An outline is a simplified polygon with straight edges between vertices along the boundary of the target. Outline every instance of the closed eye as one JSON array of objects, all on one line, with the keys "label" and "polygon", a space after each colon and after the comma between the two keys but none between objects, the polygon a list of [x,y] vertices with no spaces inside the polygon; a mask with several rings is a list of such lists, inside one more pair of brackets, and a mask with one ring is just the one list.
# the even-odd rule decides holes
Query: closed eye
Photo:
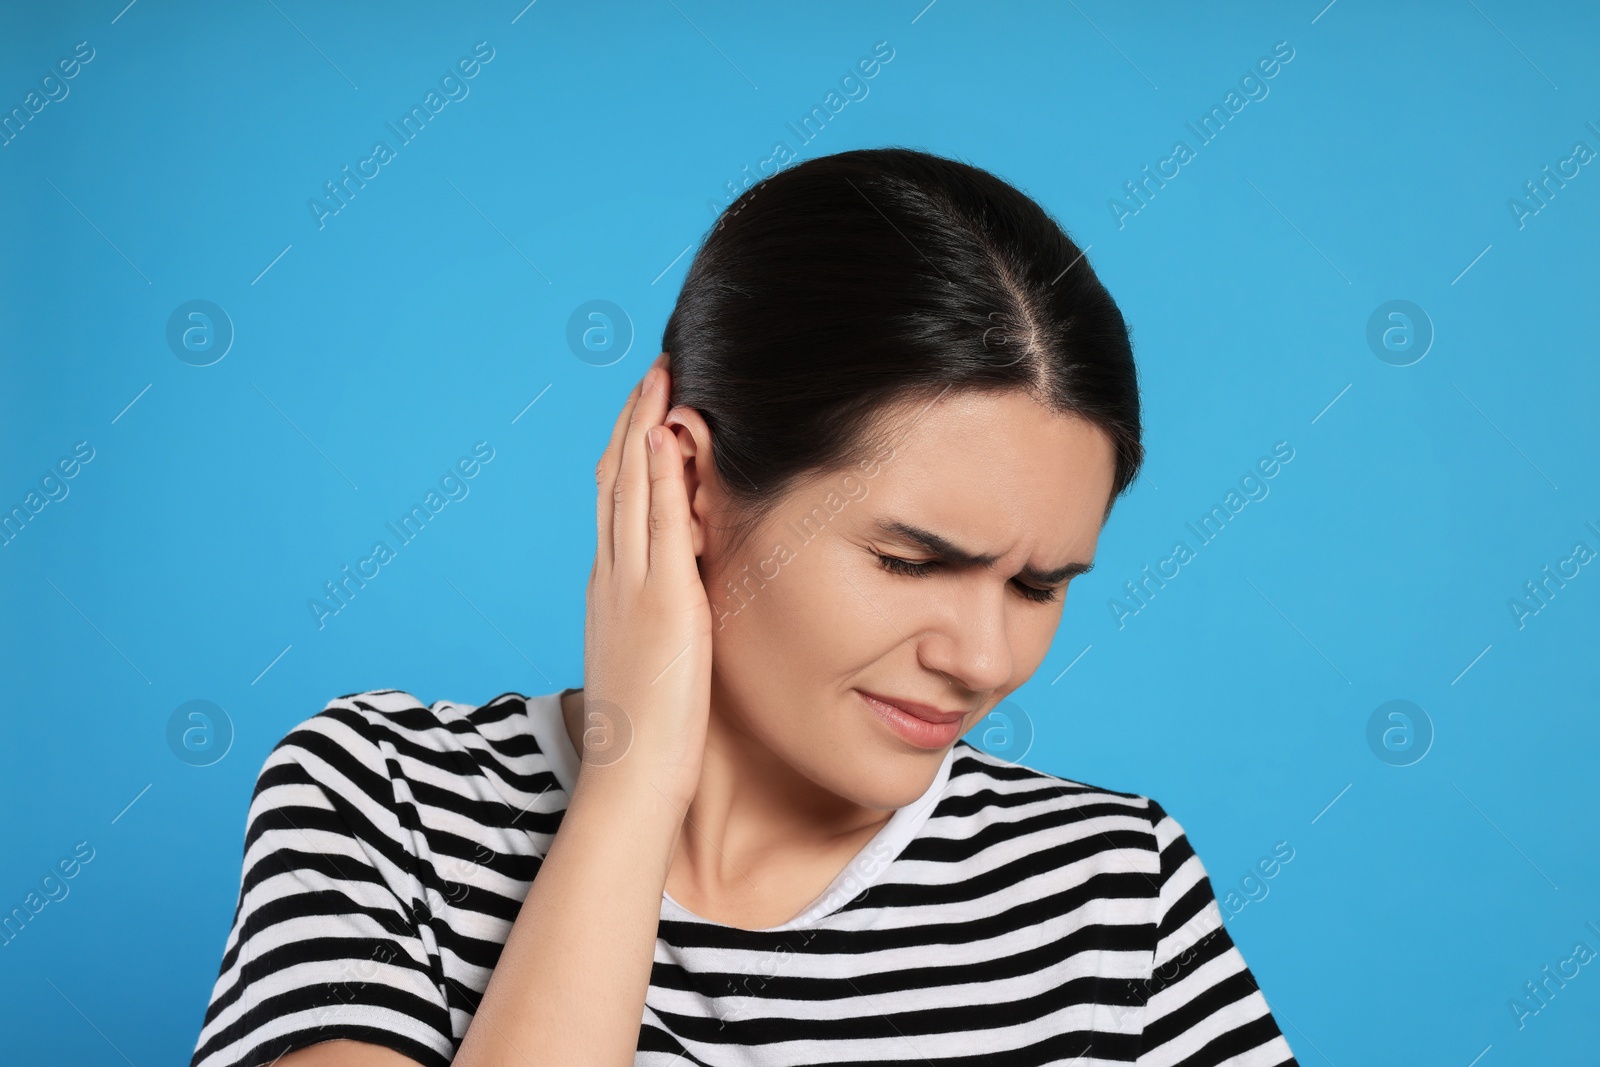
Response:
[{"label": "closed eye", "polygon": [[[915,577],[929,577],[940,565],[939,561],[911,561],[875,552],[884,569],[892,573]],[[1021,582],[1014,582],[1025,598],[1038,603],[1048,603],[1056,600],[1058,591],[1056,588],[1044,588],[1031,586]]]}]

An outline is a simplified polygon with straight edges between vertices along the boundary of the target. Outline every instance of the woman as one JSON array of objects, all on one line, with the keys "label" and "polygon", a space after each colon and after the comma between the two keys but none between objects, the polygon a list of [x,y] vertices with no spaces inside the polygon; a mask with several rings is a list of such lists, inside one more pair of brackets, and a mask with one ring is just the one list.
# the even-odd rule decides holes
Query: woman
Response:
[{"label": "woman", "polygon": [[959,739],[1038,669],[1061,619],[1069,578],[1091,568],[1101,526],[1142,463],[1137,377],[1124,319],[1076,246],[1035,202],[986,171],[918,151],[855,150],[798,164],[751,187],[728,208],[696,256],[665,331],[662,355],[626,401],[597,469],[597,554],[588,584],[583,687],[529,697],[510,691],[477,708],[386,689],[339,698],[288,734],[264,763],[250,810],[239,904],[192,1065],[363,1065],[970,1063],[1294,1064],[1292,1053],[1224,926],[1203,867],[1178,824],[1154,801],[1013,765]]}]

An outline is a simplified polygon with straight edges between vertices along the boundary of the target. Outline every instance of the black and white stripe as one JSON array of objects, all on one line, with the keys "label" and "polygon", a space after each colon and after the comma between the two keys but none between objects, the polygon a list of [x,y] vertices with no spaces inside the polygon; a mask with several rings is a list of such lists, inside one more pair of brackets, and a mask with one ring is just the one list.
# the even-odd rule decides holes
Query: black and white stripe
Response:
[{"label": "black and white stripe", "polygon": [[[1296,1062],[1223,921],[1205,871],[1179,824],[1148,797],[1098,788],[1006,762],[961,741],[951,749],[924,798],[900,810],[812,906],[783,926],[749,932],[702,920],[665,895],[636,1064],[658,1067],[888,1063],[1281,1067]],[[555,693],[531,697],[507,692],[478,707],[441,701],[426,706],[402,690],[378,690],[339,698],[287,734],[264,762],[249,808],[238,906],[190,1067],[253,1067],[315,1042],[344,1037],[390,1047],[429,1067],[447,1065],[465,1033],[522,901],[559,826],[578,766]]]}]

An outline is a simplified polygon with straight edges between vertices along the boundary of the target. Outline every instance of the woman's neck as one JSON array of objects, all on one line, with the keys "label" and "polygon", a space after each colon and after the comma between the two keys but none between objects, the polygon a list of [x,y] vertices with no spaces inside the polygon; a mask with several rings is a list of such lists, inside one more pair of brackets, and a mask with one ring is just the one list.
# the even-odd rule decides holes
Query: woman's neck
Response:
[{"label": "woman's neck", "polygon": [[[711,708],[699,787],[687,812],[665,888],[676,902],[704,918],[749,930],[785,923],[818,896],[895,813],[863,807],[817,785],[749,732],[734,727],[730,717]],[[563,694],[561,705],[567,732],[581,761],[583,749],[583,694],[581,689]]]}]

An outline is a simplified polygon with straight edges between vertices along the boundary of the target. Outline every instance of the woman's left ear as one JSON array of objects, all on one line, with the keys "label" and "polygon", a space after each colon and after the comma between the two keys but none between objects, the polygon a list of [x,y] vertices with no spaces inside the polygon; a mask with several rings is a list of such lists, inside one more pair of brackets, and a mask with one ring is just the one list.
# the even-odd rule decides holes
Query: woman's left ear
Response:
[{"label": "woman's left ear", "polygon": [[716,476],[710,460],[710,439],[709,428],[700,413],[691,407],[680,406],[670,409],[664,419],[664,427],[673,434],[683,460],[684,483],[689,505],[693,551],[697,558],[705,551],[705,517],[713,506]]}]

